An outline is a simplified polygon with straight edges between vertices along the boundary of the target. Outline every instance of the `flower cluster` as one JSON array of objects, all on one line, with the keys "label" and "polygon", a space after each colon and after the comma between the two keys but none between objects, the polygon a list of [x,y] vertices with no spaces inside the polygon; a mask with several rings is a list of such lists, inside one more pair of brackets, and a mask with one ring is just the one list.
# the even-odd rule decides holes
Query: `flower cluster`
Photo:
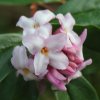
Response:
[{"label": "flower cluster", "polygon": [[[19,27],[23,28],[22,43],[24,45],[20,46],[16,46],[13,51],[13,56],[12,54],[11,62],[14,67],[17,71],[17,75],[21,74],[26,81],[31,80],[39,80],[46,79],[50,82],[52,83],[53,87],[60,90],[65,91],[66,89],[65,85],[69,83],[71,80],[81,76],[82,75],[81,70],[92,63],[92,61],[91,59],[84,61],[83,52],[82,53],[83,44],[86,38],[87,34],[87,30],[85,29],[79,37],[73,30],[73,26],[75,25],[75,21],[71,14],[69,13],[68,12],[65,16],[62,14],[58,14],[56,15],[52,12],[48,10],[40,10],[35,13],[33,17],[29,18],[25,17],[26,16],[21,16],[17,24]],[[55,18],[59,21],[60,27],[54,32],[52,32],[52,26],[49,22],[53,19],[55,19]]]}]

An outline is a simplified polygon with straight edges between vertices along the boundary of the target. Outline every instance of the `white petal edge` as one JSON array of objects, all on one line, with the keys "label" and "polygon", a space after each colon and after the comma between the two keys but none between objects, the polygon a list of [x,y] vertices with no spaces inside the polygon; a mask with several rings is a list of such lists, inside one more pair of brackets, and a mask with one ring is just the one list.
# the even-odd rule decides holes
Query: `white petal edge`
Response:
[{"label": "white petal edge", "polygon": [[27,29],[32,27],[34,22],[33,21],[31,18],[28,18],[24,16],[21,16],[19,19],[19,20],[16,25],[17,26],[18,26],[24,29]]},{"label": "white petal edge", "polygon": [[34,65],[35,73],[36,75],[45,74],[43,73],[47,72],[47,67],[49,63],[49,58],[44,55],[40,53],[37,53],[34,58]]},{"label": "white petal edge", "polygon": [[50,61],[50,65],[55,68],[58,69],[63,70],[67,68],[69,63],[69,61],[67,57],[64,53],[60,52],[54,53],[56,52],[52,53],[54,52],[50,52],[49,55]]},{"label": "white petal edge", "polygon": [[55,18],[55,14],[49,10],[40,10],[38,11],[37,11],[33,17],[32,18],[32,19],[41,25],[48,23],[49,21]]},{"label": "white petal edge", "polygon": [[16,46],[13,51],[13,54],[11,60],[12,65],[17,69],[22,68],[23,68],[27,65],[28,61],[28,56],[27,58],[26,50],[24,46]]},{"label": "white petal edge", "polygon": [[22,40],[23,45],[28,49],[31,54],[35,54],[36,52],[40,51],[40,49],[44,46],[44,42],[43,38],[39,37],[37,33],[37,35],[31,34],[27,34],[29,35],[24,36]]},{"label": "white petal edge", "polygon": [[53,35],[48,38],[45,42],[45,46],[51,51],[61,51],[64,47],[66,43],[67,39],[66,41],[66,34],[60,33],[59,34]]}]

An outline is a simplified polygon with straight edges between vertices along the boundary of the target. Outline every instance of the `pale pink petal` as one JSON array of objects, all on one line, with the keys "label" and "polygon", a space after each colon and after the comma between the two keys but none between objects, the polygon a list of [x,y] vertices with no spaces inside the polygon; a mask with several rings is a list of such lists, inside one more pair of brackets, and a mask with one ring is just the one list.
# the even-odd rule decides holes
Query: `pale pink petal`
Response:
[{"label": "pale pink petal", "polygon": [[84,60],[83,53],[83,44],[87,36],[87,29],[85,29],[80,36],[81,41],[80,42],[79,49],[76,54],[78,58],[79,58],[83,61]]},{"label": "pale pink petal", "polygon": [[89,59],[83,62],[83,63],[79,65],[79,69],[77,70],[82,70],[87,66],[91,64],[92,64],[92,59]]},{"label": "pale pink petal", "polygon": [[76,50],[73,46],[68,48],[66,47],[63,48],[63,49],[65,53],[70,54],[76,54]]},{"label": "pale pink petal", "polygon": [[32,28],[32,26],[34,23],[32,19],[30,18],[24,17],[26,16],[21,16],[19,20],[16,25],[17,26],[18,26],[24,29]]},{"label": "pale pink petal", "polygon": [[70,40],[74,45],[79,46],[81,41],[79,36],[77,35],[78,34],[73,31],[70,31],[72,32],[68,34],[70,39]]},{"label": "pale pink petal", "polygon": [[57,35],[53,35],[48,38],[45,42],[45,45],[49,50],[54,51],[60,51],[64,48],[66,41],[66,35],[64,34],[55,34]]},{"label": "pale pink petal", "polygon": [[64,91],[68,90],[67,89],[64,82],[62,80],[59,85],[58,83],[56,86],[59,90]]},{"label": "pale pink petal", "polygon": [[68,37],[66,39],[66,43],[65,47],[68,48],[69,48],[73,47],[72,43],[70,39],[70,36],[69,35],[65,36]]},{"label": "pale pink petal", "polygon": [[24,29],[23,32],[23,36],[25,36],[29,34],[34,34],[36,30],[34,28],[30,28],[28,29]]},{"label": "pale pink petal", "polygon": [[36,34],[37,34],[45,39],[47,39],[52,33],[51,34],[52,30],[52,26],[50,24],[47,24],[43,25],[38,29]]},{"label": "pale pink petal", "polygon": [[56,18],[59,20],[60,26],[61,24],[63,28],[64,26],[64,25],[66,22],[65,18],[63,14],[57,14]]},{"label": "pale pink petal", "polygon": [[34,64],[34,59],[30,58],[29,58],[28,62],[28,66],[26,67],[31,71],[29,72],[35,73]]},{"label": "pale pink petal", "polygon": [[84,60],[83,51],[83,46],[81,44],[80,48],[81,49],[76,52],[76,56],[83,61]]},{"label": "pale pink petal", "polygon": [[23,68],[27,65],[28,61],[28,56],[27,58],[26,50],[24,46],[16,46],[14,49],[13,54],[11,60],[12,65],[17,69]]},{"label": "pale pink petal", "polygon": [[41,73],[38,77],[39,79],[43,79],[48,72],[48,70],[44,71],[46,72]]},{"label": "pale pink petal", "polygon": [[76,64],[80,64],[84,61],[77,56],[78,57],[75,57],[74,61]]},{"label": "pale pink petal", "polygon": [[66,80],[66,77],[65,77],[55,69],[52,69],[51,74],[56,78],[62,81]]},{"label": "pale pink petal", "polygon": [[71,74],[75,73],[76,70],[69,66],[68,67],[66,71],[67,75],[73,75]]},{"label": "pale pink petal", "polygon": [[49,63],[49,58],[44,55],[40,53],[37,53],[35,56],[34,60],[34,64],[35,74],[38,75],[42,74],[46,72],[47,72],[47,66]]},{"label": "pale pink petal", "polygon": [[73,16],[72,17],[71,13],[67,13],[65,16],[66,21],[68,24],[68,26],[72,27],[72,29],[75,24],[75,20]]},{"label": "pale pink petal", "polygon": [[71,14],[69,13],[68,13],[64,16],[63,14],[59,14],[55,17],[59,20],[59,24],[60,23],[62,28],[67,32],[71,31],[72,30],[74,25],[75,25],[75,21]]},{"label": "pale pink petal", "polygon": [[51,52],[49,54],[50,61],[50,65],[55,68],[58,69],[64,70],[65,69],[68,67],[69,61],[67,57],[64,53],[61,52],[57,53],[53,52],[55,53]]},{"label": "pale pink petal", "polygon": [[80,36],[81,41],[81,45],[85,42],[87,35],[87,29],[84,29],[84,30]]},{"label": "pale pink petal", "polygon": [[40,50],[44,45],[44,40],[40,37],[37,35],[31,34],[27,34],[29,35],[24,36],[22,42],[25,47],[27,47],[27,48],[31,54],[33,54],[39,51],[40,51]]},{"label": "pale pink petal", "polygon": [[55,17],[54,13],[49,10],[39,10],[41,11],[37,11],[33,17],[33,21],[34,20],[41,25],[48,23],[48,22],[54,18],[55,18]]},{"label": "pale pink petal", "polygon": [[78,65],[75,63],[70,61],[69,63],[69,67],[70,66],[73,68],[78,68]]},{"label": "pale pink petal", "polygon": [[40,27],[45,27],[49,33],[50,34],[52,34],[52,25],[49,23],[43,25]]},{"label": "pale pink petal", "polygon": [[52,74],[48,73],[47,76],[48,80],[59,90],[66,91],[65,83],[64,82],[59,80],[52,76]]}]

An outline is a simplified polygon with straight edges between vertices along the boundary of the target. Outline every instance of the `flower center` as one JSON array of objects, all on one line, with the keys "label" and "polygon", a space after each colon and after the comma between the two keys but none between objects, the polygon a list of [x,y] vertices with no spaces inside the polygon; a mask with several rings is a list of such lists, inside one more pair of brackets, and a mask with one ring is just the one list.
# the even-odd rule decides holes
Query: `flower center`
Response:
[{"label": "flower center", "polygon": [[25,68],[24,67],[23,71],[25,75],[28,75],[30,73],[29,69]]},{"label": "flower center", "polygon": [[41,26],[37,23],[36,23],[32,26],[36,29],[40,27]]},{"label": "flower center", "polygon": [[41,53],[45,55],[46,56],[48,56],[48,48],[46,47],[44,47],[41,49]]},{"label": "flower center", "polygon": [[64,30],[67,34],[67,28],[64,28]]}]

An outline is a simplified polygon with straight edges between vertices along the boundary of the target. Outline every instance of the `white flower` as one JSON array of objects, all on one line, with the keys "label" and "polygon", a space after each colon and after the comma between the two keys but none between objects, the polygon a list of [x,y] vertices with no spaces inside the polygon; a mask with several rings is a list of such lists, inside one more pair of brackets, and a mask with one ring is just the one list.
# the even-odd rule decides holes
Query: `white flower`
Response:
[{"label": "white flower", "polygon": [[64,17],[63,14],[59,14],[55,17],[58,19],[61,26],[60,32],[61,30],[62,33],[66,33],[67,37],[66,47],[71,47],[73,45],[77,45],[75,46],[79,45],[80,41],[80,39],[78,35],[73,31],[73,26],[75,25],[75,21],[71,14],[69,13],[67,13]]},{"label": "white flower", "polygon": [[41,11],[37,11],[34,15],[34,16],[30,18],[24,17],[26,16],[21,16],[18,22],[17,21],[17,26],[18,26],[24,29],[23,32],[23,36],[25,36],[27,34],[34,34],[35,32],[39,33],[38,32],[41,28],[43,32],[43,36],[48,37],[49,34],[47,33],[52,33],[52,25],[48,22],[51,20],[54,18],[55,18],[54,12],[53,14],[50,10],[39,10]]},{"label": "white flower", "polygon": [[34,60],[34,64],[35,74],[38,75],[39,75],[47,71],[47,67],[49,63],[52,67],[53,67],[57,69],[61,69],[62,70],[67,68],[69,61],[68,63],[68,59],[66,55],[62,52],[61,51],[63,48],[66,42],[66,36],[67,35],[63,34],[52,35],[46,39],[42,38],[37,35],[31,34],[26,35],[23,39],[23,41],[22,41],[24,46],[28,48],[26,49],[28,49],[30,53],[34,55],[35,54]]},{"label": "white flower", "polygon": [[27,80],[32,80],[38,78],[32,73],[34,73],[34,69],[33,60],[32,59],[28,59],[26,52],[26,50],[24,46],[16,46],[14,49],[13,53],[13,57],[11,58],[11,62],[14,67],[17,71],[17,75],[21,74],[24,78],[24,80],[29,81]]}]

